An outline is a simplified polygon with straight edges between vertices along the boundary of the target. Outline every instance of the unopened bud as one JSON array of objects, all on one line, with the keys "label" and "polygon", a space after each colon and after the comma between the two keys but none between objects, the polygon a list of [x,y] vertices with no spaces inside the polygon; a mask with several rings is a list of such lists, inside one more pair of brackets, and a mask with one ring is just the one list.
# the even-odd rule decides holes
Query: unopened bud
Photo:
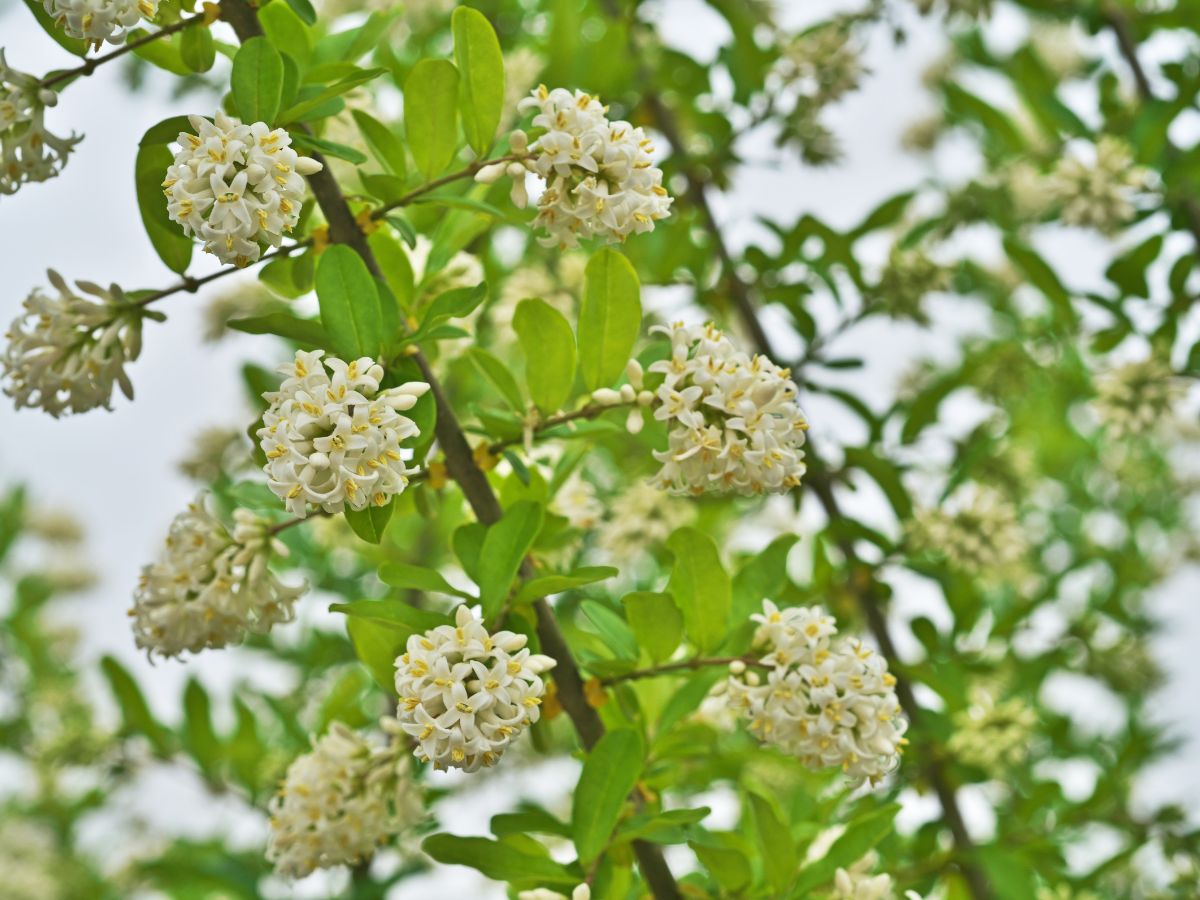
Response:
[{"label": "unopened bud", "polygon": [[647,390],[643,390],[638,394],[637,401],[640,406],[650,406],[653,402],[655,398],[655,394],[652,392]]},{"label": "unopened bud", "polygon": [[323,164],[310,157],[298,157],[295,168],[297,173],[303,176],[309,176],[317,173],[323,170]]},{"label": "unopened bud", "polygon": [[522,154],[526,152],[528,148],[528,136],[523,130],[517,129],[512,132],[510,136],[510,147],[513,153],[518,154]]},{"label": "unopened bud", "polygon": [[733,660],[729,665],[729,670],[732,675],[737,676],[743,675],[746,671],[746,663],[739,659],[737,660]]},{"label": "unopened bud", "polygon": [[627,364],[625,370],[626,376],[630,384],[635,388],[639,390],[643,387],[644,377],[643,369],[640,363],[635,359],[630,359]]},{"label": "unopened bud", "polygon": [[493,163],[483,167],[475,174],[474,179],[477,183],[486,184],[492,184],[504,175],[508,167],[506,163]]},{"label": "unopened bud", "polygon": [[600,388],[592,393],[592,399],[597,403],[603,406],[611,406],[616,405],[622,402],[622,398],[620,392],[609,388]]},{"label": "unopened bud", "polygon": [[630,412],[626,420],[626,429],[631,434],[639,434],[643,427],[644,421],[640,408],[633,408]]},{"label": "unopened bud", "polygon": [[633,386],[629,384],[625,384],[620,389],[620,395],[622,402],[631,403],[636,399],[637,392]]}]

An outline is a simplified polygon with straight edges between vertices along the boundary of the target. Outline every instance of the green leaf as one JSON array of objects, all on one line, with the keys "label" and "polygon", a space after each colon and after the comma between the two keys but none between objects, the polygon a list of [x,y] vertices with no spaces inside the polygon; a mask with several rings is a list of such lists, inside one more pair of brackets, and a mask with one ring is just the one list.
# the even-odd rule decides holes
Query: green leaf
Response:
[{"label": "green leaf", "polygon": [[1147,270],[1158,257],[1164,244],[1164,236],[1160,234],[1152,236],[1140,244],[1134,247],[1113,261],[1106,271],[1105,275],[1127,295],[1150,298],[1150,291],[1146,276]]},{"label": "green leaf", "polygon": [[675,531],[665,544],[675,558],[668,587],[682,613],[688,635],[703,653],[716,648],[726,636],[732,600],[732,589],[730,579],[721,564],[717,547],[712,538],[693,527],[684,527]]},{"label": "green leaf", "polygon": [[258,17],[266,36],[280,53],[291,57],[302,66],[306,66],[312,55],[312,34],[304,18],[285,3],[271,2],[261,6],[258,11]]},{"label": "green leaf", "polygon": [[1064,286],[1051,266],[1033,249],[1010,236],[1003,239],[1003,247],[1009,259],[1028,279],[1031,284],[1045,295],[1064,321],[1073,321],[1075,314],[1071,305],[1070,294]]},{"label": "green leaf", "polygon": [[499,521],[488,527],[480,549],[477,582],[480,587],[483,616],[489,620],[500,610],[523,560],[540,530],[543,522],[543,509],[540,504],[530,501],[521,501],[508,508]]},{"label": "green leaf", "polygon": [[182,31],[180,49],[181,57],[186,65],[194,72],[201,73],[209,71],[215,62],[216,48],[210,29],[201,25],[187,28]]},{"label": "green leaf", "polygon": [[482,837],[464,837],[448,834],[436,834],[424,839],[422,850],[436,861],[444,864],[469,866],[494,880],[516,884],[536,882],[567,886],[573,886],[581,881],[580,875],[553,861],[549,856],[531,852],[527,843],[521,840],[519,835],[493,840]]},{"label": "green leaf", "polygon": [[335,100],[339,104],[337,109],[342,109],[340,96],[386,73],[387,69],[374,68],[359,70],[323,88],[299,101],[278,115],[279,122],[303,121],[310,116],[319,118],[332,113],[326,111],[325,104]]},{"label": "green leaf", "polygon": [[101,660],[101,668],[121,711],[123,732],[130,734],[141,735],[147,738],[161,757],[170,754],[170,741],[165,728],[154,718],[138,685],[126,669],[114,657],[106,656]]},{"label": "green leaf", "polygon": [[446,60],[427,59],[419,62],[414,66],[404,86],[404,117],[409,146],[418,170],[430,180],[444,170],[453,157],[458,145],[456,113],[459,73],[453,64]]},{"label": "green leaf", "polygon": [[797,849],[786,822],[781,821],[772,805],[762,797],[752,793],[749,796],[750,815],[761,854],[767,880],[777,895],[781,896],[791,881],[798,867]]},{"label": "green leaf", "polygon": [[379,686],[387,692],[395,692],[395,659],[403,653],[407,638],[410,633],[370,619],[350,616],[346,622],[347,632],[357,657],[368,669]]},{"label": "green leaf", "polygon": [[86,56],[88,51],[88,42],[83,40],[70,37],[59,27],[45,10],[43,3],[38,0],[24,0],[25,5],[49,37],[71,54],[82,57]]},{"label": "green leaf", "polygon": [[476,10],[466,7],[458,7],[451,18],[456,63],[460,74],[460,110],[467,141],[479,157],[484,157],[491,146],[503,112],[504,96],[504,64],[499,42],[494,30],[485,16]]},{"label": "green leaf", "polygon": [[167,212],[167,200],[163,194],[162,180],[173,159],[173,155],[166,146],[166,142],[139,145],[135,165],[135,182],[138,206],[145,230],[157,255],[170,270],[180,274],[184,273],[191,262],[194,244],[192,239],[183,234],[181,227],[170,219]]},{"label": "green leaf", "polygon": [[139,146],[164,145],[177,141],[181,132],[194,132],[189,116],[183,115],[178,115],[160,121],[146,131],[139,142]]},{"label": "green leaf", "polygon": [[439,626],[452,623],[453,619],[448,615],[418,608],[402,601],[386,599],[382,600],[362,600],[331,604],[330,611],[344,614],[351,618],[390,628],[395,631],[403,632],[406,640],[408,635],[425,632]]},{"label": "green leaf", "polygon": [[381,544],[384,531],[393,514],[396,500],[393,498],[381,506],[373,503],[361,510],[345,509],[345,517],[347,522],[356,535],[368,543]]},{"label": "green leaf", "polygon": [[287,4],[306,24],[311,25],[315,24],[317,18],[315,9],[308,0],[286,0]]},{"label": "green leaf", "polygon": [[407,174],[406,156],[403,144],[400,139],[392,130],[363,110],[352,110],[352,116],[363,137],[374,156],[387,172],[401,179],[405,178]]},{"label": "green leaf", "polygon": [[853,820],[824,856],[814,861],[801,870],[791,895],[795,898],[807,897],[815,889],[829,882],[834,878],[837,868],[850,866],[878,844],[893,829],[893,821],[899,809],[899,804],[892,803],[866,813]]},{"label": "green leaf", "polygon": [[466,349],[465,354],[481,375],[495,387],[513,411],[522,414],[525,408],[519,386],[506,364],[489,352],[477,346]]},{"label": "green leaf", "polygon": [[293,144],[298,148],[316,152],[344,160],[356,165],[362,164],[368,161],[368,157],[360,151],[352,147],[342,144],[311,136],[301,131],[296,131],[291,134]]},{"label": "green leaf", "polygon": [[440,573],[432,569],[400,562],[389,562],[379,568],[378,577],[385,583],[394,587],[419,590],[425,592],[438,593],[460,597],[475,602],[475,597],[450,585]]},{"label": "green leaf", "polygon": [[319,320],[303,319],[289,312],[277,312],[263,315],[231,320],[227,322],[227,328],[249,334],[271,334],[294,341],[304,349],[329,348],[330,339]]},{"label": "green leaf", "polygon": [[628,623],[641,647],[646,650],[652,661],[657,663],[669,658],[681,641],[683,634],[683,617],[670,594],[643,592],[631,593],[622,598]]},{"label": "green leaf", "polygon": [[645,750],[641,735],[632,729],[620,729],[607,732],[588,753],[574,794],[572,806],[572,833],[580,861],[587,866],[604,851],[616,826],[627,798],[639,779],[644,764]]},{"label": "green leaf", "polygon": [[184,693],[184,744],[188,752],[197,762],[204,773],[210,777],[214,776],[222,754],[221,744],[214,730],[211,719],[211,706],[209,696],[200,683],[193,678],[189,678]]},{"label": "green leaf", "polygon": [[712,812],[708,806],[692,809],[678,809],[668,810],[657,813],[644,813],[633,816],[621,823],[617,831],[617,838],[623,842],[638,839],[659,843],[684,843],[691,840],[696,830],[690,827],[697,825]]},{"label": "green leaf", "polygon": [[452,547],[464,570],[467,574],[476,584],[480,583],[479,566],[483,544],[488,532],[488,527],[481,522],[470,522],[456,529],[452,537]]},{"label": "green leaf", "polygon": [[610,386],[620,378],[632,354],[633,347],[640,331],[642,315],[639,280],[633,267],[623,255],[608,247],[594,253],[587,264],[585,286],[579,318],[578,336],[580,369],[586,386],[589,390]]},{"label": "green leaf", "polygon": [[335,353],[348,361],[362,357],[377,358],[380,354],[382,339],[382,314],[376,285],[362,258],[352,249],[344,245],[331,245],[322,255],[316,269],[315,284],[322,320]]},{"label": "green leaf", "polygon": [[422,321],[422,329],[427,331],[435,325],[453,318],[461,318],[467,316],[477,308],[487,295],[487,283],[481,283],[472,287],[456,288],[439,294],[430,304]]},{"label": "green leaf", "polygon": [[247,123],[262,121],[271,125],[278,113],[282,97],[284,73],[283,61],[279,53],[266,37],[253,37],[242,44],[234,57],[231,78],[233,100],[240,118]]},{"label": "green leaf", "polygon": [[783,535],[773,540],[770,545],[745,563],[733,578],[733,617],[735,621],[746,621],[752,614],[761,612],[763,599],[777,598],[787,584],[787,559],[791,549],[799,539],[796,535]]},{"label": "green leaf", "polygon": [[638,641],[629,626],[622,617],[602,603],[592,600],[584,600],[581,604],[582,611],[603,639],[606,646],[617,658],[636,661],[639,653]]},{"label": "green leaf", "polygon": [[576,359],[575,337],[565,316],[541,299],[525,299],[518,304],[513,320],[513,324],[526,359],[526,379],[531,399],[543,413],[550,414],[562,408],[570,395],[575,377]]},{"label": "green leaf", "polygon": [[559,574],[543,576],[525,582],[518,592],[516,600],[518,604],[527,603],[538,599],[617,576],[620,571],[612,566],[581,567],[568,574]]},{"label": "green leaf", "polygon": [[750,864],[744,853],[731,847],[705,844],[692,840],[688,845],[696,854],[700,861],[722,888],[721,896],[737,895],[749,884],[752,874]]}]

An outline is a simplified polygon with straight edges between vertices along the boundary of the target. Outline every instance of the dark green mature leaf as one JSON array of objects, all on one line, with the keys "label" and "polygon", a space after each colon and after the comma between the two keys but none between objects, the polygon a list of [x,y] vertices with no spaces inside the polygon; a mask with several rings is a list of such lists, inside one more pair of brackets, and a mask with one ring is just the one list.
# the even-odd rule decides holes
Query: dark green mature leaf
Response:
[{"label": "dark green mature leaf", "polygon": [[316,21],[316,12],[309,0],[286,0],[287,5],[308,25],[313,25]]},{"label": "dark green mature leaf", "polygon": [[538,299],[525,299],[518,304],[513,321],[526,361],[526,379],[531,399],[543,413],[550,414],[562,408],[571,394],[576,368],[576,351],[574,335],[565,317],[545,301]]},{"label": "dark green mature leaf", "polygon": [[227,328],[249,334],[271,334],[294,341],[304,349],[329,348],[330,339],[319,320],[301,318],[289,312],[279,312],[227,321]]},{"label": "dark green mature leaf", "polygon": [[483,157],[491,147],[502,115],[504,102],[504,64],[499,42],[495,32],[485,16],[476,10],[463,6],[456,9],[452,16],[455,61],[460,74],[460,111],[467,140],[478,156]]},{"label": "dark green mature leaf", "polygon": [[580,370],[588,390],[610,386],[620,378],[631,356],[634,344],[640,331],[642,314],[639,280],[633,267],[625,257],[613,249],[605,248],[593,254],[587,265],[585,285],[578,326]]},{"label": "dark green mature leaf", "polygon": [[154,717],[138,685],[126,669],[113,656],[105,656],[101,661],[101,669],[121,710],[123,730],[127,733],[147,737],[157,754],[165,756],[170,754],[170,740],[167,731]]},{"label": "dark green mature leaf", "polygon": [[409,148],[418,169],[427,179],[431,179],[444,170],[453,157],[458,145],[456,112],[459,74],[453,63],[446,60],[426,59],[415,64],[404,86],[405,107],[404,116]]},{"label": "dark green mature leaf", "polygon": [[[173,159],[173,155],[167,147],[167,140],[172,140],[178,135],[178,130],[162,142],[146,143],[144,138],[138,149],[135,166],[135,183],[139,210],[145,230],[158,256],[169,269],[180,274],[185,272],[191,261],[194,244],[192,239],[183,234],[181,227],[170,219],[167,212],[167,200],[163,194],[162,180]],[[174,125],[178,119],[166,120]],[[161,131],[157,126],[150,131]]]},{"label": "dark green mature leaf", "polygon": [[395,506],[395,497],[381,506],[373,503],[361,510],[346,509],[345,514],[346,521],[357,536],[369,543],[378,544],[382,542],[384,532],[392,516]]},{"label": "dark green mature leaf", "polygon": [[532,602],[534,600],[614,577],[620,573],[615,567],[597,566],[595,567],[583,567],[566,574],[547,575],[533,579],[524,583],[519,590],[516,599],[517,604]]},{"label": "dark green mature leaf", "polygon": [[529,844],[514,836],[493,840],[481,837],[461,837],[449,834],[435,834],[425,839],[422,845],[423,851],[439,863],[463,865],[476,869],[491,879],[515,884],[542,883],[570,886],[580,883],[580,875],[546,856],[530,852]]},{"label": "dark green mature leaf", "polygon": [[893,821],[899,809],[899,804],[892,803],[867,812],[853,820],[824,856],[807,865],[801,870],[790,896],[796,899],[809,896],[811,891],[831,881],[838,867],[848,867],[877,845],[893,829]]},{"label": "dark green mature leaf", "polygon": [[543,521],[543,507],[534,501],[519,501],[506,510],[501,520],[488,527],[480,549],[477,581],[479,585],[484,618],[489,619],[498,612],[506,598],[522,562],[541,529]]},{"label": "dark green mature leaf", "polygon": [[321,257],[316,270],[315,283],[322,319],[334,352],[348,361],[364,356],[375,358],[379,355],[383,336],[379,294],[374,281],[361,257],[352,249],[344,245],[334,245],[329,247]]},{"label": "dark green mature leaf", "polygon": [[1147,280],[1147,270],[1158,257],[1164,244],[1164,235],[1160,234],[1152,236],[1114,260],[1106,271],[1105,275],[1127,295],[1149,298],[1150,292]]},{"label": "dark green mature leaf", "polygon": [[440,573],[432,569],[400,562],[391,562],[383,564],[378,573],[379,578],[385,583],[395,587],[415,589],[427,592],[440,593],[455,596],[474,601],[475,597],[450,585]]},{"label": "dark green mature leaf", "polygon": [[717,547],[712,538],[693,527],[684,527],[675,531],[665,544],[675,558],[669,585],[669,589],[682,613],[688,635],[703,653],[716,648],[726,636],[732,600],[732,588],[730,579],[721,564]]},{"label": "dark green mature leaf", "polygon": [[242,43],[234,58],[231,76],[231,85],[234,104],[242,120],[249,123],[261,121],[272,124],[279,111],[283,91],[284,71],[283,61],[279,53],[266,37],[254,37]]},{"label": "dark green mature leaf", "polygon": [[356,165],[366,163],[369,159],[364,153],[352,147],[312,136],[296,130],[292,135],[292,141],[297,148],[312,151],[348,161]]},{"label": "dark green mature leaf", "polygon": [[633,592],[621,598],[629,625],[641,646],[654,662],[660,662],[668,658],[678,646],[683,636],[683,617],[670,594],[647,592]]},{"label": "dark green mature leaf", "polygon": [[573,797],[572,810],[572,832],[579,859],[587,865],[603,852],[611,837],[627,798],[641,775],[645,754],[645,748],[641,735],[632,729],[618,729],[605,734],[588,754]]}]

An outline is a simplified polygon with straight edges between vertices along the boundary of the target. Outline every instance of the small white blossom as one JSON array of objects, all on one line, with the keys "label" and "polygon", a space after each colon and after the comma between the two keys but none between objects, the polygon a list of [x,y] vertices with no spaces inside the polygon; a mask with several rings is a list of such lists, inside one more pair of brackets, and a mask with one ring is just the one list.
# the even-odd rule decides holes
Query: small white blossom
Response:
[{"label": "small white blossom", "polygon": [[[318,868],[357,864],[372,857],[377,847],[394,835],[417,823],[425,814],[420,789],[412,778],[402,745],[394,733],[384,746],[374,746],[340,722],[334,722],[325,736],[313,741],[313,749],[292,762],[271,805],[270,835],[266,854],[280,876],[294,879],[303,878]],[[384,720],[385,729],[394,732],[393,723]]]},{"label": "small white blossom", "polygon": [[595,487],[581,475],[579,471],[574,470],[556,493],[549,507],[550,511],[567,519],[571,527],[583,530],[590,530],[598,525],[606,509],[597,496]]},{"label": "small white blossom", "polygon": [[494,764],[522,731],[538,720],[545,686],[540,675],[554,665],[553,658],[529,653],[526,636],[507,631],[491,634],[466,606],[459,606],[454,625],[444,625],[408,638],[405,653],[396,660],[396,687],[399,697],[397,716],[405,732],[419,743],[414,755],[440,769],[461,768],[469,773]]},{"label": "small white blossom", "polygon": [[267,461],[268,485],[294,515],[305,517],[310,503],[334,514],[347,508],[361,510],[372,504],[382,506],[408,486],[408,476],[417,470],[407,468],[401,443],[420,434],[417,425],[399,412],[411,409],[430,386],[424,382],[410,382],[391,389],[380,389],[385,370],[368,357],[348,362],[333,357],[322,361],[323,351],[297,351],[294,361],[277,370],[287,376],[278,390],[263,395],[270,405],[257,434]]},{"label": "small white blossom", "polygon": [[133,398],[133,388],[123,366],[139,356],[142,342],[141,323],[144,317],[161,318],[132,302],[116,284],[106,289],[87,281],[76,281],[78,289],[91,297],[77,295],[53,269],[47,275],[58,296],[36,288],[23,303],[23,309],[6,334],[8,344],[0,358],[5,393],[14,399],[16,408],[39,407],[56,418],[65,412],[80,413],[99,407],[110,409],[113,387],[118,384],[127,398]]},{"label": "small white blossom", "polygon": [[57,104],[57,95],[51,90],[40,87],[38,79],[9,67],[0,48],[0,194],[13,194],[25,183],[43,182],[58,175],[65,165],[69,154],[83,137],[73,135],[62,139],[46,130],[44,122],[45,109]]},{"label": "small white blossom", "polygon": [[1117,438],[1151,435],[1175,421],[1175,406],[1186,393],[1186,388],[1168,364],[1154,357],[1145,360],[1128,363],[1105,372],[1096,379],[1097,395],[1095,401],[1096,412],[1104,426]]},{"label": "small white blossom", "polygon": [[518,104],[518,110],[537,109],[532,124],[540,133],[531,145],[523,131],[512,132],[510,147],[521,161],[487,166],[476,177],[485,184],[505,174],[513,178],[513,202],[521,208],[526,205],[525,174],[530,171],[545,181],[545,188],[538,201],[538,214],[534,222],[548,233],[538,240],[545,246],[575,247],[581,239],[600,237],[611,243],[623,241],[631,234],[652,232],[656,221],[668,216],[672,199],[662,185],[663,173],[652,161],[653,144],[641,129],[623,121],[608,121],[607,108],[589,94],[560,88],[550,91],[543,84]]},{"label": "small white blossom", "polygon": [[54,832],[50,827],[32,819],[12,817],[0,820],[0,869],[3,873],[3,897],[7,900],[66,900],[69,888],[62,878],[65,859],[59,848]]},{"label": "small white blossom", "polygon": [[755,668],[731,673],[723,689],[732,707],[748,720],[750,731],[765,742],[795,756],[812,768],[839,766],[853,781],[878,781],[898,764],[907,725],[894,690],[895,681],[882,657],[854,639],[830,640],[837,630],[834,620],[817,607],[780,609],[767,600],[762,614],[751,617],[760,624],[755,644],[764,644],[768,651],[760,661],[770,667],[764,681]]},{"label": "small white blossom", "polygon": [[1066,156],[1057,164],[1048,186],[1051,198],[1062,205],[1062,221],[1068,225],[1093,228],[1105,234],[1112,234],[1133,220],[1136,214],[1135,199],[1148,188],[1151,178],[1149,170],[1136,165],[1130,145],[1120,138],[1107,135],[1097,141],[1094,159],[1091,165],[1076,156]]},{"label": "small white blossom", "polygon": [[949,565],[960,571],[988,581],[1010,580],[1020,574],[1029,548],[1029,541],[1016,508],[1001,492],[992,487],[973,483],[961,486],[937,508],[919,509],[906,529],[914,549],[944,558]]},{"label": "small white blossom", "polygon": [[597,528],[597,545],[607,558],[622,566],[631,560],[642,557],[649,549],[663,544],[677,528],[687,524],[695,517],[694,506],[682,500],[666,497],[656,488],[639,481],[632,484],[611,501],[608,517]]},{"label": "small white blossom", "polygon": [[156,562],[144,567],[130,612],[137,647],[167,658],[238,643],[249,633],[266,633],[275,624],[292,620],[294,603],[306,588],[285,586],[267,567],[272,555],[286,556],[286,547],[271,535],[270,522],[245,509],[234,510],[235,526],[232,534],[206,509],[203,494],[172,522],[163,553]]},{"label": "small white blossom", "polygon": [[873,850],[848,868],[839,867],[836,871],[834,879],[834,900],[890,900],[893,896],[893,880],[889,874],[871,874],[872,869],[878,864],[878,855]]},{"label": "small white blossom", "polygon": [[205,251],[215,255],[223,262],[243,266],[259,259],[264,245],[279,248],[284,234],[291,231],[298,222],[305,188],[303,177],[321,171],[321,164],[310,158],[298,156],[286,131],[258,122],[248,126],[218,111],[213,122],[197,115],[188,118],[197,133],[181,132],[178,138],[179,149],[162,185],[168,204],[169,217],[183,227],[184,233],[203,241]]},{"label": "small white blossom", "polygon": [[153,19],[158,12],[158,0],[41,0],[45,11],[66,34],[74,38],[88,41],[97,46],[105,42],[116,44],[124,43],[127,29],[135,27],[143,19]]},{"label": "small white blossom", "polygon": [[689,327],[679,323],[668,328],[660,325],[651,330],[666,333],[671,341],[671,358],[651,364],[649,371],[664,374],[664,381],[656,392],[655,418],[667,423],[669,448],[653,455],[663,466],[654,480],[657,485],[677,493],[734,492],[744,495],[785,492],[799,485],[806,468],[803,449],[808,424],[797,402],[798,389],[789,372],[761,356],[749,357],[713,326]]}]

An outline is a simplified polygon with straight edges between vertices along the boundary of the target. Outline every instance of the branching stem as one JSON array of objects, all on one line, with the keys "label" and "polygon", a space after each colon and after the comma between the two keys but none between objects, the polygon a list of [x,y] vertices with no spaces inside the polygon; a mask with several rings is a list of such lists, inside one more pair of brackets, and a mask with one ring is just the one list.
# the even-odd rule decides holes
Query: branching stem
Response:
[{"label": "branching stem", "polygon": [[81,65],[75,68],[55,73],[39,81],[40,88],[52,88],[57,85],[81,77],[88,77],[100,66],[119,58],[132,51],[165,37],[172,35],[198,24],[207,24],[208,16],[202,14],[192,16],[167,25],[157,31],[151,32],[133,40],[106,54],[88,59]]}]

